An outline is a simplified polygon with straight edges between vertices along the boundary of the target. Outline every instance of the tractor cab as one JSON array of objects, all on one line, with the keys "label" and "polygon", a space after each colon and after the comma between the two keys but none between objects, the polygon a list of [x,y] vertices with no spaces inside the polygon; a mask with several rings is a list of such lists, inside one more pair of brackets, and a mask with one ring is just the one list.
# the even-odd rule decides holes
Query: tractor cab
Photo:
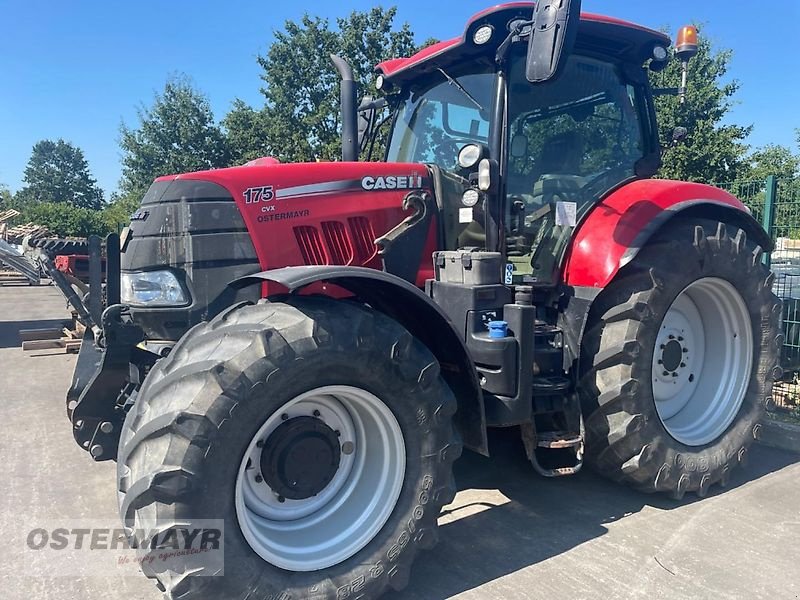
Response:
[{"label": "tractor cab", "polygon": [[378,84],[395,113],[388,143],[387,162],[428,163],[433,171],[447,249],[477,247],[503,253],[513,268],[513,284],[550,285],[558,280],[559,268],[575,227],[591,208],[609,192],[634,179],[651,177],[661,164],[654,108],[645,67],[657,70],[665,67],[670,41],[664,34],[606,17],[583,14],[570,50],[547,80],[532,82],[529,77],[533,5],[513,4],[484,11],[471,19],[462,37],[435,45],[410,58],[388,61],[378,66]]}]

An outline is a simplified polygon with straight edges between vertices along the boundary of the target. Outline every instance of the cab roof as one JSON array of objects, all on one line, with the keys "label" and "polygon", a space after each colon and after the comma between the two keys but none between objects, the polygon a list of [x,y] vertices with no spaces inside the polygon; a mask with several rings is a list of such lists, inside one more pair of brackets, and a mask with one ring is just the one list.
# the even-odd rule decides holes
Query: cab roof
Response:
[{"label": "cab roof", "polygon": [[[376,71],[390,80],[417,72],[453,64],[478,56],[492,55],[509,31],[509,24],[518,19],[532,20],[535,2],[511,2],[483,10],[470,18],[462,36],[434,44],[407,58],[397,58],[384,61],[376,66]],[[669,47],[672,41],[666,34],[636,24],[611,17],[582,12],[576,48],[596,51],[630,61],[643,62],[650,57],[654,46],[658,45]],[[491,25],[495,32],[488,44],[476,45],[471,39],[476,29],[485,25]]]}]

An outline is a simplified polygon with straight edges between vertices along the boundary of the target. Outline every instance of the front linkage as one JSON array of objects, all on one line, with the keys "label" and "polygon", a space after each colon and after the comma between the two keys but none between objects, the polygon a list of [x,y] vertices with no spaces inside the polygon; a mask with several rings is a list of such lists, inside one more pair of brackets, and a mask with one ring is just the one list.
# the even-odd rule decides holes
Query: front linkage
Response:
[{"label": "front linkage", "polygon": [[[66,402],[67,414],[73,425],[73,434],[77,443],[97,461],[115,459],[122,424],[143,375],[141,371],[132,374],[131,364],[147,371],[156,362],[157,356],[137,346],[145,337],[143,330],[133,323],[128,307],[119,303],[119,237],[113,233],[105,239],[107,273],[105,288],[102,282],[102,249],[100,239],[94,236],[89,240],[90,286],[87,306],[60,272],[54,267],[50,258],[45,256],[41,258],[42,265],[77,313],[86,330]],[[103,295],[107,307],[103,310]]]},{"label": "front linkage", "polygon": [[101,335],[95,340],[92,333],[88,331],[81,348],[71,387],[67,396],[67,413],[73,425],[73,434],[77,443],[97,461],[116,459],[121,427],[128,409],[133,402],[139,383],[139,373],[132,377],[131,364],[148,369],[156,362],[158,356],[136,346],[145,338],[143,330],[133,323],[127,306],[115,303],[103,312],[101,323]]}]

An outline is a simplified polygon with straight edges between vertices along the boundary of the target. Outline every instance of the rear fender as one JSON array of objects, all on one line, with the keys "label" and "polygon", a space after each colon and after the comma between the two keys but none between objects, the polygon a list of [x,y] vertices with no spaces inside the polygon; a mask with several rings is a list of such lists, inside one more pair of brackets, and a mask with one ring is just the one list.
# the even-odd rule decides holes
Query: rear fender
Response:
[{"label": "rear fender", "polygon": [[484,403],[477,372],[463,341],[444,312],[431,299],[415,286],[394,275],[368,268],[340,266],[307,266],[303,267],[289,267],[262,272],[241,278],[231,283],[234,288],[260,284],[266,281],[278,283],[293,293],[323,281],[351,293],[377,310],[399,322],[413,335],[429,348],[439,362],[442,375],[456,397],[458,406],[455,423],[466,447],[488,456],[488,447]]},{"label": "rear fender", "polygon": [[742,202],[728,192],[708,185],[662,180],[639,180],[624,186],[611,194],[591,209],[578,226],[566,254],[561,280],[569,286],[603,288],[611,282],[621,268],[630,263],[655,233],[678,215],[711,218],[738,226],[767,251],[772,249],[772,240]]}]

